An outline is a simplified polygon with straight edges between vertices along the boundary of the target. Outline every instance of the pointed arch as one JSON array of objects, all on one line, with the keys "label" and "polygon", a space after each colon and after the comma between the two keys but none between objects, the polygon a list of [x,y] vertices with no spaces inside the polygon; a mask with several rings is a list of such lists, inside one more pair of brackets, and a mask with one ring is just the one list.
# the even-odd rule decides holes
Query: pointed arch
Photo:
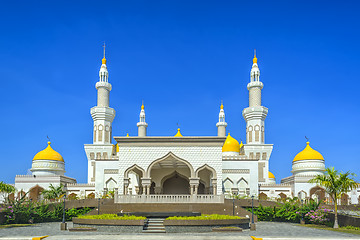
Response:
[{"label": "pointed arch", "polygon": [[106,188],[108,188],[110,190],[114,189],[114,187],[115,189],[117,185],[117,181],[116,181],[111,177],[105,182],[106,184]]},{"label": "pointed arch", "polygon": [[198,168],[195,172],[195,175],[198,179],[199,177],[199,172],[205,169],[210,171],[212,174],[212,179],[217,179],[216,170],[208,165],[206,164],[204,164],[204,165]]},{"label": "pointed arch", "polygon": [[154,165],[160,163],[165,160],[173,158],[174,159],[184,164],[189,168],[190,172],[190,177],[193,178],[194,178],[195,174],[194,170],[191,164],[187,161],[177,156],[171,152],[169,152],[169,153],[160,158],[157,159],[152,162],[148,167],[145,174],[147,178],[150,178],[151,171]]},{"label": "pointed arch", "polygon": [[124,174],[124,178],[127,178],[125,179],[129,178],[128,173],[132,171],[136,173],[140,176],[144,177],[145,175],[145,170],[137,165],[138,164],[135,164],[133,165],[127,169],[125,170]]},{"label": "pointed arch", "polygon": [[247,184],[248,184],[248,180],[247,182],[242,176],[237,182],[236,184],[238,185],[241,181],[243,181]]}]

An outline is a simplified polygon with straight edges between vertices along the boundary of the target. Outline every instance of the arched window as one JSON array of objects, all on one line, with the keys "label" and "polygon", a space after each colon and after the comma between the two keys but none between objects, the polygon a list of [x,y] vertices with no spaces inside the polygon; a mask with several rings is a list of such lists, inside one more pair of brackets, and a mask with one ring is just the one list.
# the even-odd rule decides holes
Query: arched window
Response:
[{"label": "arched window", "polygon": [[264,126],[262,126],[261,129],[261,141],[264,142]]},{"label": "arched window", "polygon": [[103,138],[103,125],[100,124],[98,130],[98,141],[101,142]]},{"label": "arched window", "polygon": [[252,142],[252,135],[253,127],[250,125],[248,128],[248,142]]},{"label": "arched window", "polygon": [[259,140],[259,136],[260,128],[257,124],[255,127],[255,141],[258,142]]},{"label": "arched window", "polygon": [[105,142],[109,142],[110,134],[110,128],[111,127],[107,126],[105,128],[105,140],[104,138]]}]

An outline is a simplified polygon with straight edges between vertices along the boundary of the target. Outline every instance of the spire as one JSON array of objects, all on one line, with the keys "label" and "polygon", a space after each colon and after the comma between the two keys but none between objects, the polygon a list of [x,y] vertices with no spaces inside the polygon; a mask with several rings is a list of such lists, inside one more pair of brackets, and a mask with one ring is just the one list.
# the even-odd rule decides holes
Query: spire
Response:
[{"label": "spire", "polygon": [[253,63],[250,75],[251,75],[251,82],[258,81],[260,81],[259,76],[260,78],[260,71],[258,67],[256,53],[256,49],[254,49],[254,54]]},{"label": "spire", "polygon": [[139,117],[140,118],[138,124],[137,122],[138,132],[138,136],[141,137],[146,137],[147,133],[146,132],[148,131],[146,131],[148,124],[146,122],[145,117],[144,102],[142,101],[141,109]]},{"label": "spire", "polygon": [[102,64],[105,64],[106,66],[105,50],[106,46],[104,41],[103,48],[103,55]]},{"label": "spire", "polygon": [[219,115],[219,123],[225,123],[225,116],[223,103],[221,100],[221,103]]},{"label": "spire", "polygon": [[145,123],[145,116],[144,103],[142,103],[140,115],[140,119],[139,122],[141,123]]},{"label": "spire", "polygon": [[227,124],[225,121],[225,115],[223,102],[221,101],[219,116],[219,120],[217,124],[216,125],[218,129],[218,136],[223,137],[225,137],[226,132],[226,128]]},{"label": "spire", "polygon": [[108,72],[106,64],[105,52],[105,48],[106,46],[104,42],[103,49],[103,56],[102,63],[99,73],[99,82],[108,82]]},{"label": "spire", "polygon": [[255,48],[254,51],[254,55],[253,62],[254,64],[257,63],[256,50]]}]

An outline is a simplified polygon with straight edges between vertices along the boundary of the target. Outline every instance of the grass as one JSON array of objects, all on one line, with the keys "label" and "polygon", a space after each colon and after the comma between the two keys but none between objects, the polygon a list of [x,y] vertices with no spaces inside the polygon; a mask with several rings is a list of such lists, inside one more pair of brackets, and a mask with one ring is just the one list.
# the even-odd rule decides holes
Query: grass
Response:
[{"label": "grass", "polygon": [[33,224],[8,224],[6,225],[0,225],[0,229],[8,228],[21,227],[30,226]]},{"label": "grass", "polygon": [[142,216],[137,216],[129,215],[131,216],[126,215],[122,216],[119,216],[115,214],[104,214],[100,215],[86,215],[78,216],[78,218],[85,219],[98,219],[115,220],[144,220],[147,218]]},{"label": "grass", "polygon": [[203,215],[199,216],[181,217],[176,216],[172,217],[169,217],[165,220],[220,220],[237,219],[241,219],[241,217],[235,216],[225,215],[214,214],[210,215]]},{"label": "grass", "polygon": [[329,230],[331,231],[347,233],[356,234],[360,235],[360,229],[359,227],[349,226],[344,227],[340,227],[337,229],[335,229],[331,227],[323,225],[307,224],[305,225],[299,225],[301,226],[313,228],[325,230]]}]

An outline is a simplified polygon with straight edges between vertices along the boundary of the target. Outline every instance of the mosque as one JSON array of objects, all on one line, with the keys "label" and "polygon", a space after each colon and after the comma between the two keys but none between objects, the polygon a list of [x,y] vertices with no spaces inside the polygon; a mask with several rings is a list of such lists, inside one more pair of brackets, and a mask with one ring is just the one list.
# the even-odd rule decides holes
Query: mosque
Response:
[{"label": "mosque", "polygon": [[[75,179],[65,176],[65,163],[63,157],[53,149],[49,141],[47,147],[35,155],[32,162],[31,175],[17,175],[15,179],[15,186],[18,196],[29,191],[29,197],[35,200],[41,198],[40,192],[52,185],[66,184],[68,196],[81,198],[100,197],[112,190],[115,196],[115,202],[134,203],[211,202],[216,203],[223,202],[225,198],[230,198],[235,195],[242,197],[248,197],[253,196],[260,199],[273,199],[292,197],[298,197],[302,199],[329,199],[324,189],[307,182],[318,174],[324,174],[325,168],[325,162],[323,156],[311,147],[308,141],[305,148],[294,157],[292,164],[292,175],[281,180],[281,184],[276,184],[275,177],[269,170],[269,166],[273,145],[265,142],[265,120],[268,113],[268,108],[262,106],[261,92],[264,86],[260,79],[260,72],[256,55],[254,56],[250,76],[250,81],[247,86],[249,93],[249,107],[245,108],[242,113],[246,123],[246,143],[239,142],[226,132],[227,123],[223,104],[221,104],[217,124],[217,136],[183,136],[179,128],[175,136],[148,136],[144,104],[141,107],[138,126],[138,136],[112,136],[112,123],[115,116],[115,110],[109,106],[109,99],[112,86],[109,81],[109,75],[106,63],[105,53],[99,73],[99,80],[95,86],[97,90],[97,105],[91,108],[90,112],[93,120],[93,137],[92,144],[85,144],[84,147],[88,162],[88,171],[87,184],[78,184]],[[358,204],[360,190],[355,190],[343,196],[341,200],[343,204]]]}]

